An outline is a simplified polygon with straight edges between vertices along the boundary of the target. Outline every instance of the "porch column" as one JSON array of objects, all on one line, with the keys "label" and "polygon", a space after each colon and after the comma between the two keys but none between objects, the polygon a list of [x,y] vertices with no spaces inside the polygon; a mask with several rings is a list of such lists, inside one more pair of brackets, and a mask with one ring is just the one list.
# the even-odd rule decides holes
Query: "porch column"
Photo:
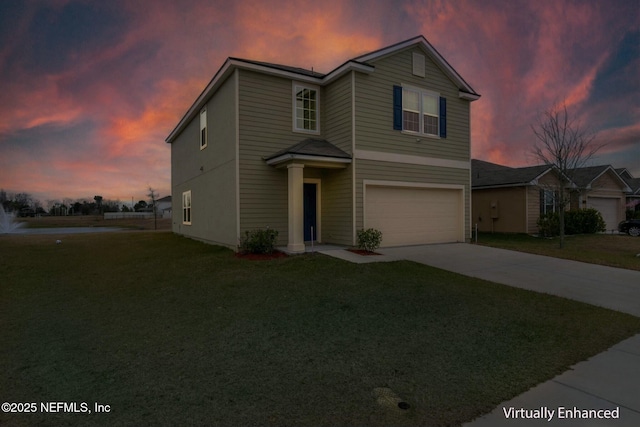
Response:
[{"label": "porch column", "polygon": [[291,252],[304,252],[305,248],[304,242],[303,225],[303,172],[304,164],[287,164],[288,174],[288,244],[287,249]]}]

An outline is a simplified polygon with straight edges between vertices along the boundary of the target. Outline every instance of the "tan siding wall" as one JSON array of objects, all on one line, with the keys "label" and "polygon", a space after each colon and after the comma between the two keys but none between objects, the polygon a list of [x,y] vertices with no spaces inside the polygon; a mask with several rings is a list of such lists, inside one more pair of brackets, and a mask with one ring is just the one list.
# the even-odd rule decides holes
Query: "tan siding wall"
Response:
[{"label": "tan siding wall", "polygon": [[[353,245],[353,229],[352,165],[346,169],[332,170],[326,170],[322,181],[322,211],[323,241],[329,243]],[[324,133],[327,140],[347,153],[352,154],[352,105],[351,88],[352,74],[347,74],[330,85],[324,92],[325,105],[324,124]]]},{"label": "tan siding wall", "polygon": [[[357,74],[356,83],[356,121],[357,149],[380,151],[466,161],[470,158],[469,102],[458,97],[459,90],[440,70],[418,46],[374,62],[375,72],[369,75]],[[407,84],[436,92],[447,99],[447,139],[432,138],[422,135],[406,134],[393,130],[393,85]],[[412,75],[412,52],[423,52],[426,57],[426,77],[422,78]],[[415,141],[420,137],[420,142]]]},{"label": "tan siding wall", "polygon": [[[207,103],[207,120],[208,146],[200,151],[199,136],[200,132],[199,115],[194,118],[172,144],[172,185],[173,207],[173,231],[182,234],[202,240],[235,248],[237,242],[236,229],[237,225],[235,183],[236,172],[235,163],[236,120],[235,105],[235,79],[230,77]],[[189,190],[192,192],[192,225],[182,225],[182,193]]]},{"label": "tan siding wall", "polygon": [[450,184],[463,185],[465,202],[464,212],[465,220],[465,228],[464,232],[465,238],[469,238],[470,234],[469,222],[470,218],[470,195],[469,170],[404,164],[366,160],[357,160],[356,183],[356,229],[363,229],[363,180],[382,180],[404,182],[412,182],[436,184]]},{"label": "tan siding wall", "polygon": [[327,243],[331,243],[347,245],[353,245],[353,241],[352,218],[353,218],[352,193],[352,168],[351,164],[348,168],[335,170],[326,170],[322,183],[322,213],[323,241]]},{"label": "tan siding wall", "polygon": [[[472,222],[473,226],[478,225],[478,230],[484,232],[527,233],[526,209],[526,187],[516,187],[512,188],[477,190],[473,190],[473,213]],[[493,203],[497,203],[497,218],[492,218],[493,212],[491,208]]]},{"label": "tan siding wall", "polygon": [[351,81],[352,77],[350,73],[334,82],[324,90],[324,107],[323,133],[328,141],[349,154],[352,154],[352,114]]},{"label": "tan siding wall", "polygon": [[540,193],[541,187],[527,187],[527,193],[528,201],[527,208],[528,212],[527,219],[527,233],[532,234],[536,234],[539,232],[537,222],[540,216]]},{"label": "tan siding wall", "polygon": [[[240,177],[240,235],[246,230],[269,227],[279,231],[278,245],[286,245],[288,238],[288,182],[287,169],[276,169],[266,164],[263,159],[310,136],[311,135],[292,132],[292,80],[257,73],[241,69],[240,74],[239,103],[240,117],[239,173]],[[322,107],[324,97],[321,91],[321,120],[324,115]]]},{"label": "tan siding wall", "polygon": [[[241,71],[240,78],[240,231],[268,227],[279,230],[279,245],[286,245],[288,238],[288,181],[286,168],[276,169],[266,164],[263,159],[276,152],[309,137],[324,138],[347,152],[351,153],[351,111],[350,76],[346,76],[333,83],[329,88],[322,88],[320,95],[321,135],[311,135],[292,131],[292,80],[258,74],[248,71]],[[351,173],[344,170],[327,170],[304,168],[304,178],[321,178],[321,204],[322,238],[324,242],[351,244],[351,203]]]}]

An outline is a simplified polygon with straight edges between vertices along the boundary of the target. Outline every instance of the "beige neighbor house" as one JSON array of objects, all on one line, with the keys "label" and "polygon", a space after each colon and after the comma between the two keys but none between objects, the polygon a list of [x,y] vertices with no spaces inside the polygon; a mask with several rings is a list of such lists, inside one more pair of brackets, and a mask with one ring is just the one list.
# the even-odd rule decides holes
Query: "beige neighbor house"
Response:
[{"label": "beige neighbor house", "polygon": [[617,231],[618,223],[625,219],[625,209],[627,195],[631,193],[631,189],[623,179],[618,174],[612,166],[606,165],[581,168],[575,171],[572,177],[578,189],[578,196],[572,206],[572,208],[594,208],[600,212],[606,224],[607,231]]},{"label": "beige neighbor house", "polygon": [[[558,173],[554,168],[547,165],[517,168],[513,168],[479,160],[472,159],[472,189],[473,193],[472,218],[479,231],[538,234],[537,221],[541,214],[557,211],[556,193],[560,183]],[[630,189],[611,166],[596,166],[577,169],[571,172],[571,182],[567,191],[570,198],[570,203],[567,209],[593,208],[599,211],[605,221],[607,230],[617,229],[617,224],[625,218],[625,198]]]},{"label": "beige neighbor house", "polygon": [[541,213],[556,211],[557,207],[555,201],[554,190],[560,183],[556,171],[551,167],[546,165],[520,168],[513,168],[479,160],[472,159],[472,189],[473,193],[472,220],[481,232],[525,233],[534,234],[538,232],[537,221]]},{"label": "beige neighbor house", "polygon": [[618,174],[626,183],[630,187],[630,191],[626,197],[626,208],[627,212],[631,211],[635,215],[640,215],[640,178],[636,178],[625,168],[615,169]]},{"label": "beige neighbor house", "polygon": [[470,103],[480,97],[424,37],[420,36],[349,60],[328,74],[305,69],[235,58],[228,58],[165,141],[171,144],[173,209],[173,232],[235,249],[245,231],[268,227],[279,231],[279,244],[294,252],[303,252],[310,241],[347,245],[355,245],[357,230],[373,227],[383,232],[383,246],[465,241],[470,237]]}]

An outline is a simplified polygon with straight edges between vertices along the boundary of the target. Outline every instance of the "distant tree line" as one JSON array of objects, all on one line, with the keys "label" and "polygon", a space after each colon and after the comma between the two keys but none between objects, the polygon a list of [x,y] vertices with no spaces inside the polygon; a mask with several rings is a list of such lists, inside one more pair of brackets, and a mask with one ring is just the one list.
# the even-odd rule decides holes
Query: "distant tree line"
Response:
[{"label": "distant tree line", "polygon": [[8,193],[0,188],[0,203],[6,212],[12,212],[19,216],[25,216],[48,215],[56,216],[79,215],[100,215],[106,212],[153,212],[153,203],[150,204],[143,200],[138,201],[133,207],[129,207],[118,200],[105,199],[99,195],[94,196],[93,200],[86,198],[75,199],[67,198],[61,200],[57,199],[47,200],[45,205],[27,193]]}]

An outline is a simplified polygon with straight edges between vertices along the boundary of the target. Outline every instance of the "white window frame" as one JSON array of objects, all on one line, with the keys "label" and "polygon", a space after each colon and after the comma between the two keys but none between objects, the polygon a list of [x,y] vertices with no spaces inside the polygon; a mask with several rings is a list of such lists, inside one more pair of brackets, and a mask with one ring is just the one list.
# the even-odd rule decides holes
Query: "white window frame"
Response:
[{"label": "white window frame", "polygon": [[[402,132],[413,134],[417,134],[432,138],[440,139],[440,93],[412,86],[402,85],[402,92],[403,105],[402,110]],[[418,121],[420,130],[416,131],[405,129],[405,111],[409,111],[415,113],[416,111],[404,108],[405,93],[408,91],[418,93],[419,104]],[[425,96],[435,97],[436,105],[438,112],[437,116],[426,112],[425,106],[423,101]],[[427,133],[425,129],[425,116],[435,117],[437,126],[436,133]]]},{"label": "white window frame", "polygon": [[208,143],[207,117],[207,110],[206,105],[200,112],[200,135],[199,133],[200,151],[207,147]]},{"label": "white window frame", "polygon": [[182,223],[185,225],[192,225],[192,200],[191,189],[182,193]]},{"label": "white window frame", "polygon": [[[320,96],[320,88],[319,86],[303,83],[292,81],[292,126],[294,132],[313,134],[317,135],[320,134],[320,105],[321,101]],[[315,111],[315,119],[316,129],[306,129],[298,126],[298,113],[299,109],[297,103],[297,94],[304,89],[315,91],[316,95],[315,102],[316,100]],[[304,117],[302,117],[303,121]]]},{"label": "white window frame", "polygon": [[[540,213],[543,214],[554,213],[558,211],[558,201],[557,199],[558,195],[556,191],[547,189],[541,189],[542,195],[541,199]],[[547,209],[548,206],[551,206],[551,209]]]}]

